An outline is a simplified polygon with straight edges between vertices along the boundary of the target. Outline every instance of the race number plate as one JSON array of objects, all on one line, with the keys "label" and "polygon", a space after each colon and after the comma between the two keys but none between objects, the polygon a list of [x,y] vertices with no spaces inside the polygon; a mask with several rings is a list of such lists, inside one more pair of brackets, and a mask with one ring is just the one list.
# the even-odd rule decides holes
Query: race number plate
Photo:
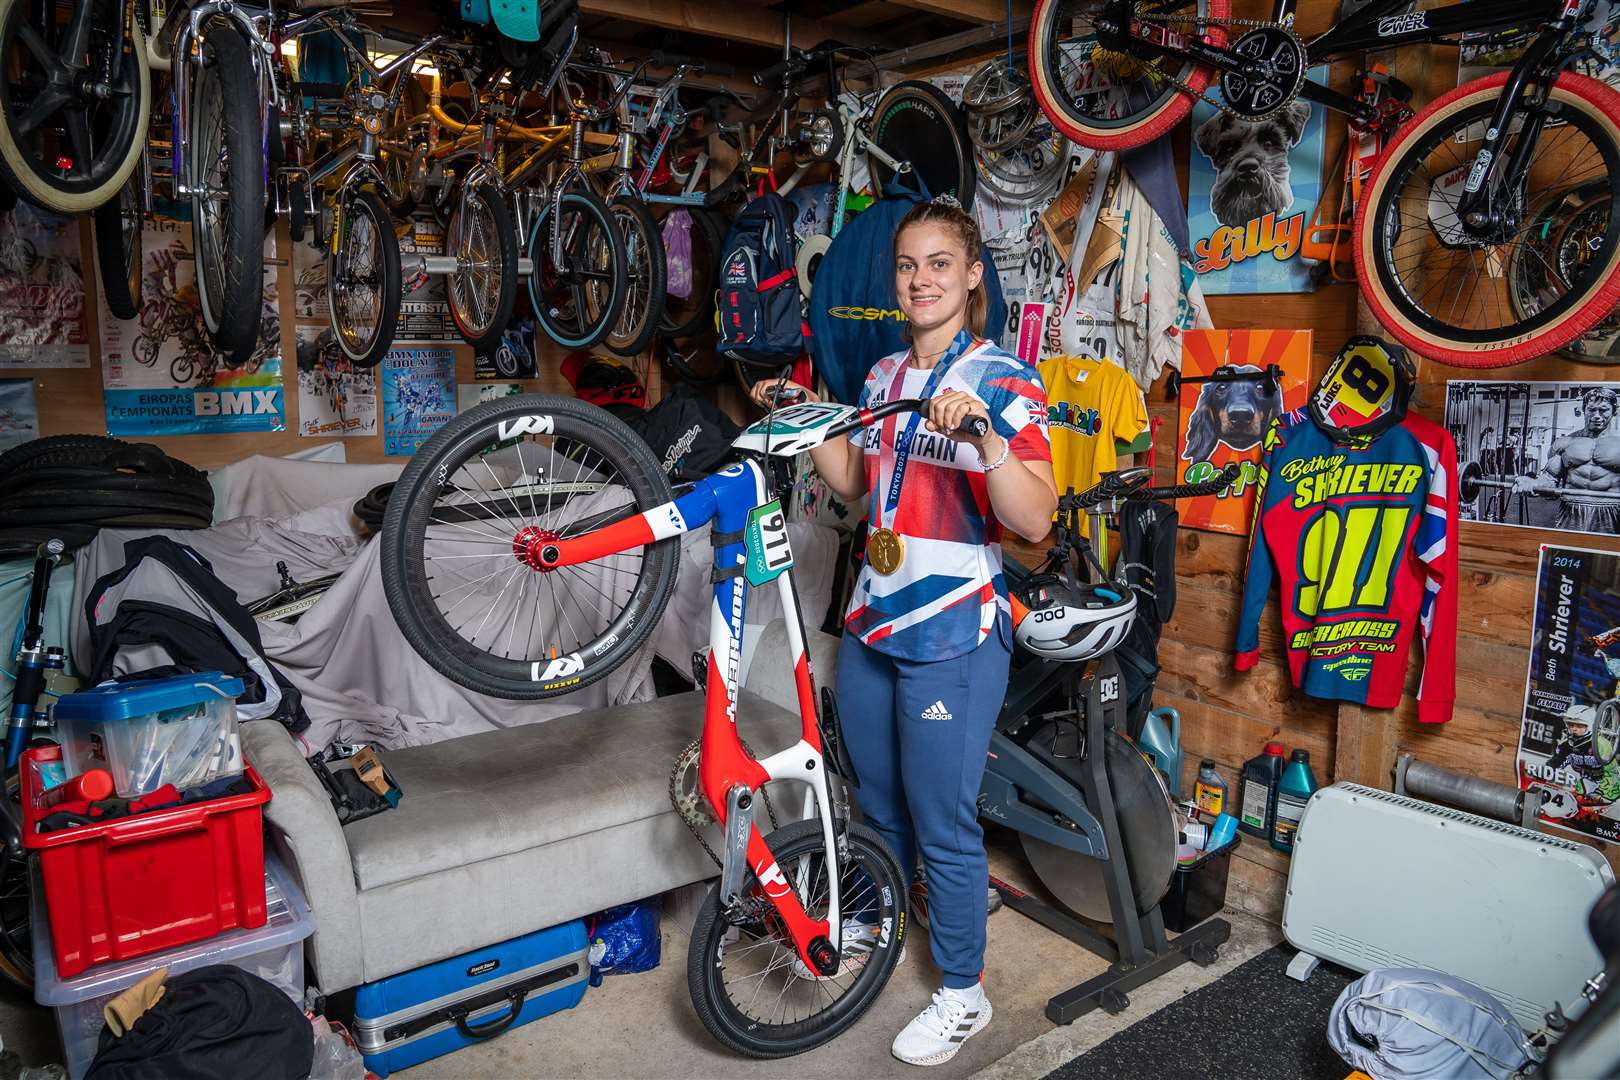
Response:
[{"label": "race number plate", "polygon": [[745,531],[745,546],[746,552],[745,575],[750,585],[759,586],[773,580],[794,563],[786,527],[785,516],[779,501],[774,500],[750,511]]}]

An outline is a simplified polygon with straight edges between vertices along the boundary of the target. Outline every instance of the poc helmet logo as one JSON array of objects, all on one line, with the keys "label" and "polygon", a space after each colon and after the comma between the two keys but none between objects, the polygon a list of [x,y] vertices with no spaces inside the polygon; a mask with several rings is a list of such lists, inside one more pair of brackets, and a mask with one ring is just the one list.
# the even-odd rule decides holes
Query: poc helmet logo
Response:
[{"label": "poc helmet logo", "polygon": [[906,321],[906,316],[898,309],[883,309],[871,307],[851,306],[838,306],[829,309],[829,314],[832,318],[865,321],[875,321],[887,319]]},{"label": "poc helmet logo", "polygon": [[1033,611],[1029,615],[1036,622],[1047,622],[1061,619],[1066,616],[1066,608],[1062,606]]}]

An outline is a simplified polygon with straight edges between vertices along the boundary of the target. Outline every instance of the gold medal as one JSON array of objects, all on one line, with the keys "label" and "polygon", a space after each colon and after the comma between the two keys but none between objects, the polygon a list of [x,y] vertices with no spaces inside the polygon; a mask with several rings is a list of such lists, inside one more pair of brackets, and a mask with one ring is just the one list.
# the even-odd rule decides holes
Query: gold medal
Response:
[{"label": "gold medal", "polygon": [[872,532],[868,537],[866,550],[868,564],[877,572],[884,575],[893,574],[901,565],[904,558],[904,542],[898,533],[886,527],[882,527]]}]

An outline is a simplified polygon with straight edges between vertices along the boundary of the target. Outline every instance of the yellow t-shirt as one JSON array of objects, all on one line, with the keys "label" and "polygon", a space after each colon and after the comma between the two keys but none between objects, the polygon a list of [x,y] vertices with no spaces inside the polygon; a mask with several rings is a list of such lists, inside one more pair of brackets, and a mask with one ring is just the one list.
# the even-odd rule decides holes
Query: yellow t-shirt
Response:
[{"label": "yellow t-shirt", "polygon": [[[1058,356],[1042,362],[1038,368],[1047,393],[1048,425],[1057,490],[1061,495],[1072,487],[1077,493],[1094,485],[1102,473],[1117,469],[1119,455],[1147,450],[1151,433],[1144,395],[1130,375],[1111,361],[1073,356]],[[1088,531],[1088,522],[1081,518],[1082,533]]]}]

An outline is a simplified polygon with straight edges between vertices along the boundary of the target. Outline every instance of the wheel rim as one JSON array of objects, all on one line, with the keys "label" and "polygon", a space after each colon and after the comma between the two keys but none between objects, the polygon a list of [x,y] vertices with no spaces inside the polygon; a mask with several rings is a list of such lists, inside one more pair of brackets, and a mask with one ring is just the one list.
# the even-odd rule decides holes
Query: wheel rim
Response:
[{"label": "wheel rim", "polygon": [[[718,1006],[727,1012],[734,1026],[745,1029],[760,1042],[785,1041],[809,1021],[820,1019],[829,1037],[834,1031],[832,1014],[847,1014],[886,979],[881,951],[874,951],[869,962],[853,965],[846,959],[837,975],[813,979],[799,963],[790,936],[756,883],[744,903],[752,909],[752,917],[721,933],[709,961],[709,979]],[[904,927],[899,905],[904,902],[904,892],[878,880],[877,853],[854,841],[849,846],[850,857],[840,866],[840,907],[846,918],[853,914],[876,926]],[[827,917],[827,863],[819,832],[804,841],[786,846],[789,853],[778,855],[778,867],[813,920]]]},{"label": "wheel rim", "polygon": [[452,217],[450,234],[456,238],[457,272],[450,275],[450,299],[465,333],[471,337],[480,338],[492,331],[502,289],[504,272],[494,218],[481,195],[467,199],[468,214],[462,215],[459,210]]},{"label": "wheel rim", "polygon": [[651,287],[653,276],[652,252],[640,228],[640,220],[631,209],[614,205],[610,210],[619,224],[625,248],[627,275],[625,299],[619,317],[608,337],[613,344],[625,347],[637,341],[645,328],[651,301]]},{"label": "wheel rim", "polygon": [[107,16],[108,3],[87,4],[80,10],[86,22],[82,46],[76,49],[72,20],[60,27],[55,16],[61,4],[47,4],[47,27],[43,35],[29,23],[29,4],[14,3],[0,35],[0,63],[8,76],[0,81],[0,107],[26,167],[40,182],[65,195],[89,191],[108,183],[126,162],[129,146],[138,131],[141,98],[140,71],[129,40],[117,61],[110,94],[104,98],[78,89],[80,74],[102,70],[103,61],[112,61],[112,27],[95,27],[92,8]]},{"label": "wheel rim", "polygon": [[[1530,317],[1556,299],[1559,281],[1568,286],[1570,265],[1585,257],[1587,241],[1604,230],[1609,212],[1607,181],[1598,181],[1575,188],[1553,192],[1537,204],[1532,212],[1529,242],[1512,255],[1509,266],[1511,296],[1519,317]],[[1572,358],[1594,363],[1620,362],[1620,307],[1595,327],[1563,348],[1563,352]]]},{"label": "wheel rim", "polygon": [[411,504],[405,524],[406,563],[424,569],[420,582],[411,586],[417,613],[447,641],[463,643],[469,652],[511,663],[520,677],[557,678],[578,673],[579,657],[600,655],[629,632],[642,579],[651,571],[646,548],[634,549],[576,566],[540,569],[537,560],[546,543],[579,535],[639,509],[628,480],[601,452],[576,436],[558,433],[500,438],[502,425],[493,422],[471,429],[439,458],[437,494]]},{"label": "wheel rim", "polygon": [[199,71],[194,106],[199,134],[193,145],[197,173],[192,200],[198,242],[195,246],[196,278],[200,305],[206,326],[213,333],[223,321],[217,305],[225,293],[225,253],[232,250],[231,216],[225,202],[228,197],[229,153],[224,128],[223,90],[216,63],[208,63]]},{"label": "wheel rim", "polygon": [[139,195],[132,184],[124,188],[120,195],[120,242],[124,257],[124,267],[131,299],[138,297],[140,290],[143,216],[141,212]]},{"label": "wheel rim", "polygon": [[378,338],[383,305],[378,229],[383,225],[376,220],[367,199],[354,199],[345,210],[344,233],[340,241],[344,257],[343,273],[332,276],[330,301],[335,318],[335,327],[346,352],[352,356],[366,356]]},{"label": "wheel rim", "polygon": [[[1563,124],[1542,131],[1528,169],[1512,180],[1517,186],[1499,198],[1519,220],[1508,224],[1498,235],[1482,240],[1469,235],[1456,213],[1457,201],[1495,106],[1494,99],[1472,104],[1432,126],[1401,154],[1379,194],[1376,271],[1381,289],[1399,316],[1425,334],[1471,344],[1522,339],[1563,318],[1598,285],[1620,242],[1620,216],[1611,212],[1619,193],[1610,193],[1611,214],[1603,229],[1602,242],[1571,281],[1564,282],[1550,265],[1548,283],[1555,293],[1529,314],[1517,310],[1507,267],[1516,258],[1542,259],[1531,236],[1537,219],[1528,204],[1533,192],[1572,188],[1620,173],[1620,156],[1600,137],[1597,123],[1580,109],[1562,109]],[[1511,156],[1517,140],[1511,136],[1501,155]]]},{"label": "wheel rim", "polygon": [[612,241],[603,223],[585,207],[565,200],[559,218],[563,232],[561,264],[554,261],[545,218],[536,232],[537,248],[533,259],[540,284],[537,308],[542,309],[551,324],[571,336],[582,339],[594,336],[611,308],[614,285]]},{"label": "wheel rim", "polygon": [[[1188,83],[1195,65],[1184,63],[1170,70],[1173,60],[1166,58],[1148,62],[1127,53],[1106,47],[1096,24],[1103,15],[1113,12],[1131,13],[1129,4],[1089,0],[1077,3],[1053,3],[1051,18],[1043,24],[1045,87],[1071,116],[1082,118],[1087,126],[1102,129],[1133,127],[1144,110],[1153,108],[1166,97],[1179,92],[1166,76]],[[1129,95],[1132,85],[1141,85],[1144,77],[1163,86],[1162,91],[1146,105],[1130,106]],[[1201,4],[1155,7],[1157,14],[1194,16],[1200,13]]]}]

